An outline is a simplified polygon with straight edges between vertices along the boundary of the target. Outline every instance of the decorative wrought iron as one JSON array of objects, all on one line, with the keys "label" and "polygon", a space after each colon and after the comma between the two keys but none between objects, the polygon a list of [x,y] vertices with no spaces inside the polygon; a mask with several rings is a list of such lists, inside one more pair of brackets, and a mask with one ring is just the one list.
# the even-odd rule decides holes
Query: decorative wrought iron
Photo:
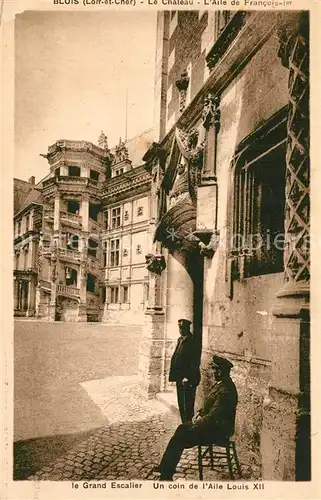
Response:
[{"label": "decorative wrought iron", "polygon": [[285,242],[284,258],[285,276],[285,283],[310,281],[310,250],[309,246],[310,224],[310,196],[309,192],[310,178],[309,135],[309,12],[288,14],[284,13],[278,15],[278,32],[280,40],[279,55],[284,65],[289,68],[289,78],[288,82],[289,94],[289,110],[287,126],[286,181]]}]

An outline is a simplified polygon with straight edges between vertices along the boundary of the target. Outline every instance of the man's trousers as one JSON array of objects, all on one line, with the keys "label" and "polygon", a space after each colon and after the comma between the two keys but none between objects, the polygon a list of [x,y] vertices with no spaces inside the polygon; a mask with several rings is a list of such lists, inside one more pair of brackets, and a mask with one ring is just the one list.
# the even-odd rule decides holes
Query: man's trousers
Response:
[{"label": "man's trousers", "polygon": [[176,382],[177,395],[178,405],[182,423],[191,421],[194,415],[194,409],[196,390],[196,386],[184,385],[183,386],[182,382]]},{"label": "man's trousers", "polygon": [[184,449],[196,446],[200,440],[199,433],[191,421],[178,426],[174,434],[170,440],[160,463],[160,469],[161,479],[166,480],[171,480]]}]

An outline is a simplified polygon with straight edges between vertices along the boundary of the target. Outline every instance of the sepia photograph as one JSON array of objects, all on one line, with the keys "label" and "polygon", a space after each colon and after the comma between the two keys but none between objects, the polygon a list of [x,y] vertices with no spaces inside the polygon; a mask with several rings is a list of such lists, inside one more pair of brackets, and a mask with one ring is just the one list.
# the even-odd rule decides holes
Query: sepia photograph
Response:
[{"label": "sepia photograph", "polygon": [[264,490],[264,481],[311,482],[310,289],[310,14],[308,10],[129,10],[73,11],[71,10],[24,10],[14,16],[14,32],[13,299],[14,332],[13,351],[13,482],[72,481],[72,488],[86,489],[130,490],[139,497],[143,482],[151,482],[154,489],[183,488],[192,481],[210,493]]}]

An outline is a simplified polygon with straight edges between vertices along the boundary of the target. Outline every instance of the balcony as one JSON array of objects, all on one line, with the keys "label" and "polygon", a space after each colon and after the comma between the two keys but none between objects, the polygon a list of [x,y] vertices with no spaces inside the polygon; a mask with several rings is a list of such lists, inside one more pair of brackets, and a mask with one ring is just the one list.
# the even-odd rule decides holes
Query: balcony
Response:
[{"label": "balcony", "polygon": [[84,187],[92,189],[95,191],[103,189],[103,183],[87,177],[75,176],[64,176],[58,175],[53,177],[52,177],[43,182],[43,188],[45,192],[56,185],[62,187],[68,191],[68,188],[75,189],[82,191]]},{"label": "balcony", "polygon": [[74,287],[66,285],[60,284],[58,284],[57,287],[57,293],[58,295],[62,295],[71,298],[79,298],[80,294],[80,292],[79,288]]},{"label": "balcony", "polygon": [[68,212],[61,211],[60,214],[60,221],[63,223],[70,225],[77,226],[77,227],[81,226],[82,222],[82,217],[76,214]]},{"label": "balcony", "polygon": [[59,258],[61,258],[61,260],[75,262],[75,261],[78,262],[80,261],[80,257],[81,255],[79,251],[75,250],[68,249],[64,248],[59,248]]}]

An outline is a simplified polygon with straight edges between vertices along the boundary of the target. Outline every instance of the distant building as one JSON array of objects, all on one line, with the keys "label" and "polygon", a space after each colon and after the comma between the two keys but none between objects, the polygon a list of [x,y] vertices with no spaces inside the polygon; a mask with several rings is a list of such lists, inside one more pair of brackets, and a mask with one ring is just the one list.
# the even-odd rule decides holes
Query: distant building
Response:
[{"label": "distant building", "polygon": [[129,318],[133,322],[141,322],[148,292],[148,272],[145,266],[145,257],[149,225],[150,199],[150,176],[140,164],[143,152],[151,142],[151,131],[148,131],[125,144],[121,140],[114,150],[109,150],[106,136],[102,133],[99,139],[99,146],[85,141],[60,140],[48,148],[48,152],[45,156],[50,166],[50,173],[36,186],[33,178],[27,183],[15,179],[14,251],[15,255],[14,275],[15,279],[15,315],[35,316],[49,320],[76,321],[108,321],[121,322]]},{"label": "distant building", "polygon": [[262,479],[289,480],[310,478],[309,288],[310,278],[309,233],[310,221],[309,166],[309,21],[307,12],[237,11],[210,11],[158,11],[155,95],[155,128],[159,140],[145,154],[146,169],[152,176],[151,196],[153,200],[151,216],[155,242],[149,250],[150,293],[140,360],[141,383],[150,395],[171,389],[168,383],[169,360],[178,336],[177,319],[189,319],[198,342],[201,360],[202,384],[197,392],[200,399],[212,383],[208,363],[214,352],[227,357],[234,363],[233,376],[240,395],[237,417],[238,446],[244,450],[247,462]]}]

